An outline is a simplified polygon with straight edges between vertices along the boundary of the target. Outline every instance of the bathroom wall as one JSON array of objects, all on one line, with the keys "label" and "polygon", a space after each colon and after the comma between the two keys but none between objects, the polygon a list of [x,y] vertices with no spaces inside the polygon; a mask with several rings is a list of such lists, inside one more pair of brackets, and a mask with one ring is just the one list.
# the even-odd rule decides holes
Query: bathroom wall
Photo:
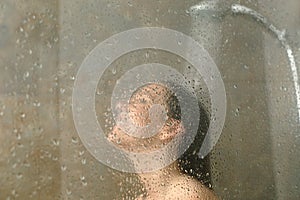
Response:
[{"label": "bathroom wall", "polygon": [[61,155],[59,135],[59,121],[57,77],[56,76],[58,68],[58,27],[59,23],[58,18],[58,1],[38,1],[32,0],[24,2],[22,1],[10,1],[2,0],[0,4],[0,78],[1,82],[0,89],[0,151],[1,155],[0,162],[0,199],[54,199],[60,195],[61,175],[61,167],[59,161]]}]

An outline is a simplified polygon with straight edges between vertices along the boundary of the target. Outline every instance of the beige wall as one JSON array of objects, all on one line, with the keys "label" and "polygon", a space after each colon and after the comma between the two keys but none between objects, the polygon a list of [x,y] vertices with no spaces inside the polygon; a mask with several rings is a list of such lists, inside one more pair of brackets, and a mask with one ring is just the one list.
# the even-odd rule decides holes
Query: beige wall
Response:
[{"label": "beige wall", "polygon": [[0,162],[0,199],[52,199],[59,196],[60,192],[61,178],[61,173],[59,160],[60,156],[58,121],[58,97],[55,76],[57,72],[58,52],[58,5],[57,1],[20,1],[7,1],[5,0],[0,2],[0,22],[1,26],[0,45],[0,78],[1,82],[0,91],[1,118],[0,121],[0,151],[1,155]]}]

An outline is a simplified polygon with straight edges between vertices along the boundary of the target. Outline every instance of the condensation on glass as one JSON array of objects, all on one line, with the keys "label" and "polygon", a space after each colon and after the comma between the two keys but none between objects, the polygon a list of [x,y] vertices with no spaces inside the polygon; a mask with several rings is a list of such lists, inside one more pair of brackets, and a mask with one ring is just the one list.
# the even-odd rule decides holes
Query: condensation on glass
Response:
[{"label": "condensation on glass", "polygon": [[[300,83],[297,79],[300,63],[300,3],[296,0],[284,2],[279,0],[229,1],[148,1],[94,0],[82,1],[64,0],[42,1],[1,0],[0,5],[0,116],[0,199],[135,199],[148,196],[138,174],[124,173],[107,167],[96,160],[83,145],[74,126],[72,111],[72,91],[77,72],[84,59],[97,44],[114,34],[137,27],[164,27],[176,30],[190,36],[204,46],[220,70],[225,86],[227,98],[227,112],[225,124],[221,137],[214,149],[206,158],[197,160],[191,165],[200,166],[199,178],[207,188],[211,188],[220,199],[300,199],[300,180],[299,149],[300,142],[299,115],[299,92],[295,87]],[[118,79],[131,68],[137,65],[150,62],[156,62],[171,66],[183,74],[195,90],[206,115],[210,117],[210,101],[207,88],[201,77],[186,60],[168,52],[150,49],[127,53],[114,62],[99,81],[96,93],[96,113],[99,121],[108,135],[114,124],[110,106],[111,93]],[[291,61],[286,48],[274,32],[271,25],[283,32],[295,59],[296,71],[291,68]],[[257,18],[250,13],[240,13],[233,9],[232,5],[237,3],[261,14]],[[194,174],[187,167],[185,174]],[[266,26],[264,19],[269,21]],[[190,186],[187,190],[195,189]]]}]

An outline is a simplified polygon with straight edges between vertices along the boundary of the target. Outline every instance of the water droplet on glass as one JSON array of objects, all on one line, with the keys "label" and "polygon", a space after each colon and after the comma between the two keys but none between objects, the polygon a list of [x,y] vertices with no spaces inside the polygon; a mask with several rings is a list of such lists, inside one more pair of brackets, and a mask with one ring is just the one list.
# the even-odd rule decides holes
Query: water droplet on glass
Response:
[{"label": "water droplet on glass", "polygon": [[79,155],[82,156],[84,153],[84,151],[79,151]]},{"label": "water droplet on glass", "polygon": [[53,145],[58,146],[59,146],[60,143],[59,140],[55,139],[52,139],[52,141]]},{"label": "water droplet on glass", "polygon": [[67,167],[64,165],[62,165],[61,168],[62,171],[66,171]]},{"label": "water droplet on glass", "polygon": [[121,140],[119,138],[117,141],[117,144],[121,144]]},{"label": "water droplet on glass", "polygon": [[53,41],[56,43],[58,42],[59,38],[58,37],[54,37]]},{"label": "water droplet on glass", "polygon": [[33,106],[36,107],[40,107],[40,101],[39,103],[36,99],[33,103]]},{"label": "water droplet on glass", "polygon": [[17,133],[17,139],[20,140],[21,138],[21,134],[19,133]]},{"label": "water droplet on glass", "polygon": [[27,72],[25,72],[24,77],[27,78],[28,78],[30,74],[27,70]]},{"label": "water droplet on glass", "polygon": [[64,88],[60,88],[60,93],[63,94],[64,94],[65,90]]},{"label": "water droplet on glass", "polygon": [[249,69],[249,66],[245,65],[242,67],[247,70]]},{"label": "water droplet on glass", "polygon": [[287,91],[288,89],[286,87],[282,86],[280,88],[281,91]]},{"label": "water droplet on glass", "polygon": [[17,179],[21,179],[23,176],[23,174],[21,173],[17,173],[16,177]]},{"label": "water droplet on glass", "polygon": [[78,141],[77,137],[72,137],[72,143],[77,144],[78,142]]},{"label": "water droplet on glass", "polygon": [[114,76],[117,72],[116,68],[114,66],[111,70],[112,74],[114,74]]},{"label": "water droplet on glass", "polygon": [[67,195],[71,195],[72,193],[73,192],[69,189],[66,189],[66,193]]},{"label": "water droplet on glass", "polygon": [[145,55],[146,58],[149,58],[149,52],[146,52]]},{"label": "water droplet on glass", "polygon": [[82,185],[85,186],[87,186],[87,182],[84,180],[83,182],[82,180]]},{"label": "water droplet on glass", "polygon": [[240,109],[238,108],[236,108],[235,111],[235,116],[239,116]]},{"label": "water droplet on glass", "polygon": [[96,93],[96,94],[100,96],[101,95],[105,92],[97,90]]},{"label": "water droplet on glass", "polygon": [[11,193],[13,196],[16,196],[17,194],[16,190],[13,189]]},{"label": "water droplet on glass", "polygon": [[26,116],[26,114],[25,113],[21,113],[20,116],[21,118],[25,118]]},{"label": "water droplet on glass", "polygon": [[48,41],[46,45],[47,47],[51,49],[52,47],[51,43]]}]

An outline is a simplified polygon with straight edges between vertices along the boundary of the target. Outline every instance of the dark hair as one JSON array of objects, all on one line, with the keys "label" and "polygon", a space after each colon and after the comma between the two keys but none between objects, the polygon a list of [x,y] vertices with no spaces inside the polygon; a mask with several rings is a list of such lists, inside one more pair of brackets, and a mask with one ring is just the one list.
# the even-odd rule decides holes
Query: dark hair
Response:
[{"label": "dark hair", "polygon": [[181,171],[195,178],[201,182],[208,187],[211,187],[210,165],[210,161],[209,156],[202,158],[197,155],[199,151],[205,136],[208,130],[209,124],[209,118],[207,113],[200,103],[199,105],[199,109],[201,114],[200,122],[198,126],[198,130],[194,140],[187,150],[185,152],[179,159],[178,161],[179,165]]},{"label": "dark hair", "polygon": [[[197,133],[192,143],[185,152],[178,160],[180,170],[185,173],[193,177],[201,182],[208,187],[211,187],[210,164],[210,160],[208,155],[204,158],[200,158],[198,155],[201,146],[209,127],[209,116],[203,105],[198,101],[198,107],[200,114],[201,112],[201,117],[199,123]],[[168,100],[168,106],[169,104],[171,115],[174,119],[181,120],[181,112],[178,100],[174,92]],[[195,97],[190,97],[193,98]]]}]

